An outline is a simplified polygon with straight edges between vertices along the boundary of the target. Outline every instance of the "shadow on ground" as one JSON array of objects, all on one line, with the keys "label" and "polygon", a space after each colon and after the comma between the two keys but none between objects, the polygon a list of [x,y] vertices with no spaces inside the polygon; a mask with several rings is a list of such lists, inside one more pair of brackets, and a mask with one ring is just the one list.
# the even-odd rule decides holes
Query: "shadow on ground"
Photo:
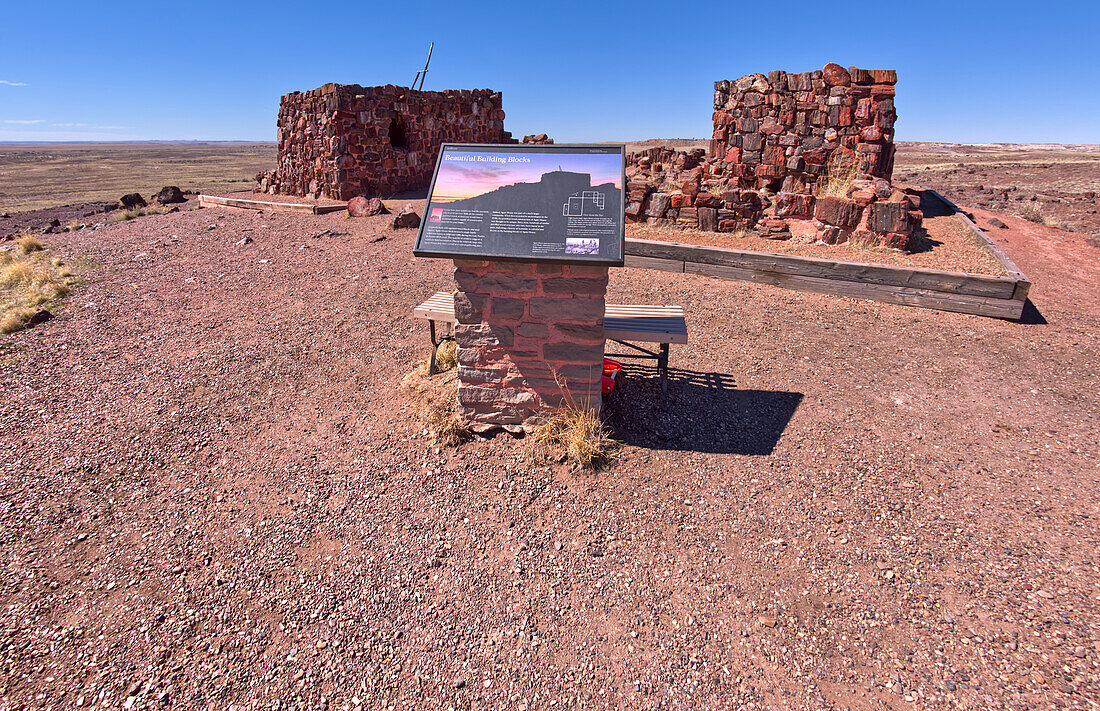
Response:
[{"label": "shadow on ground", "polygon": [[1048,325],[1049,322],[1046,319],[1033,303],[1029,297],[1025,302],[1019,322],[1026,325]]},{"label": "shadow on ground", "polygon": [[605,415],[615,437],[628,445],[653,449],[764,456],[772,452],[803,397],[802,393],[735,389],[732,377],[724,374],[671,369],[666,405],[662,410],[660,382],[653,367],[630,363],[625,366],[621,388],[605,399]]}]

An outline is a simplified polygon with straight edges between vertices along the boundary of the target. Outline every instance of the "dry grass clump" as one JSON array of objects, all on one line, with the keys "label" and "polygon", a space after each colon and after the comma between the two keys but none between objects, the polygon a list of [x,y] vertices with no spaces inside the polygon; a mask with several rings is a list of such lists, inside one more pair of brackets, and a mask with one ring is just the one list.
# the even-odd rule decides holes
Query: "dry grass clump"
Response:
[{"label": "dry grass clump", "polygon": [[597,471],[605,468],[619,458],[621,444],[610,437],[610,431],[600,418],[597,411],[578,403],[559,379],[558,384],[565,398],[562,406],[551,412],[545,421],[534,429],[529,436],[528,451],[533,461],[537,463],[556,461],[568,462],[583,470]]},{"label": "dry grass clump", "polygon": [[1046,224],[1046,219],[1041,204],[1037,202],[1026,202],[1017,210],[1017,214],[1021,217],[1036,224]]},{"label": "dry grass clump", "polygon": [[457,349],[456,345],[452,340],[442,341],[436,350],[436,355],[435,370],[429,373],[429,367],[431,364],[431,357],[426,358],[416,366],[413,373],[422,378],[450,371],[457,367],[457,362],[456,353]]},{"label": "dry grass clump", "polygon": [[834,153],[827,170],[826,181],[818,190],[818,197],[830,197],[847,198],[853,182],[857,174],[857,168],[855,156],[849,152],[839,150]]},{"label": "dry grass clump", "polygon": [[64,296],[70,292],[70,274],[61,268],[60,260],[49,260],[43,253],[44,248],[40,242],[29,237],[37,247],[24,252],[24,237],[17,242],[17,249],[0,251],[0,334],[8,334],[22,329],[42,304]]},{"label": "dry grass clump", "polygon": [[16,239],[16,251],[21,255],[28,255],[32,253],[41,251],[45,249],[44,244],[33,235],[24,233],[21,237]]},{"label": "dry grass clump", "polygon": [[151,205],[146,207],[119,211],[113,214],[109,219],[110,224],[116,224],[121,222],[128,221],[144,216],[163,214],[169,212],[170,208],[166,206]]},{"label": "dry grass clump", "polygon": [[573,403],[568,403],[563,407],[553,412],[544,423],[535,428],[529,437],[529,451],[533,460],[538,463],[553,461],[566,461],[584,470],[596,471],[606,468],[618,458],[620,453],[620,443],[610,437],[610,432],[595,410],[582,408]]},{"label": "dry grass clump", "polygon": [[471,432],[466,422],[458,415],[457,388],[457,372],[450,369],[434,377],[428,376],[428,361],[419,365],[402,380],[401,389],[418,409],[423,425],[427,429],[436,445],[452,447],[469,440]]},{"label": "dry grass clump", "polygon": [[436,444],[443,446],[454,447],[468,440],[471,434],[468,424],[458,416],[457,386],[452,377],[450,385],[439,392],[438,396],[431,401],[424,414],[425,425]]},{"label": "dry grass clump", "polygon": [[[436,355],[435,370],[433,374],[442,373],[457,368],[457,357],[456,359],[457,347],[453,340],[442,341],[436,350]],[[430,364],[430,358],[424,364],[425,370]]]}]

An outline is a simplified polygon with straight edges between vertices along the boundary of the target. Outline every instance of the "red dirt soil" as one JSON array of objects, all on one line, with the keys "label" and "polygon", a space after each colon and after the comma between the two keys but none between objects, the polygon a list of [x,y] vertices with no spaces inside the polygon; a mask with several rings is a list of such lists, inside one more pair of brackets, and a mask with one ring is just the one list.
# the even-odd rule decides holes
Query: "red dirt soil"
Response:
[{"label": "red dirt soil", "polygon": [[614,269],[608,296],[612,302],[681,304],[688,314],[691,344],[673,348],[669,409],[661,412],[653,372],[633,365],[606,409],[624,456],[609,472],[582,474],[529,464],[523,442],[504,436],[443,450],[433,446],[397,385],[427,351],[426,327],[409,316],[413,304],[451,283],[450,262],[412,258],[413,231],[387,232],[386,219],[255,213],[211,207],[42,238],[55,253],[84,260],[82,284],[50,322],[0,340],[0,538],[0,697],[3,708],[367,708],[1093,708],[1100,692],[1100,483],[1096,438],[1100,333],[1097,250],[1078,237],[1001,216],[1011,227],[991,233],[1035,283],[1031,295],[1046,323],[1016,323],[655,271]]}]

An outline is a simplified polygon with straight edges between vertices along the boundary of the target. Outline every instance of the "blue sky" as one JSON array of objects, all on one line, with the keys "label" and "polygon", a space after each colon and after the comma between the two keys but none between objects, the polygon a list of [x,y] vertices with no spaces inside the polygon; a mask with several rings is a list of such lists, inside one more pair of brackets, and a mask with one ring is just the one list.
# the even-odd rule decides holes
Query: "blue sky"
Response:
[{"label": "blue sky", "polygon": [[17,2],[5,3],[0,24],[0,140],[122,140],[139,139],[274,140],[279,95],[327,83],[408,84],[424,61],[430,39],[437,43],[425,89],[491,88],[503,91],[507,128],[516,135],[546,131],[559,142],[710,136],[713,81],[770,70],[807,71],[829,63],[899,70],[897,139],[987,142],[1006,141],[1100,143],[1100,9],[1086,2],[1040,5],[1011,0],[993,3],[725,3],[567,2],[552,4],[437,2],[363,2],[346,4],[198,2],[161,6],[147,3]]}]

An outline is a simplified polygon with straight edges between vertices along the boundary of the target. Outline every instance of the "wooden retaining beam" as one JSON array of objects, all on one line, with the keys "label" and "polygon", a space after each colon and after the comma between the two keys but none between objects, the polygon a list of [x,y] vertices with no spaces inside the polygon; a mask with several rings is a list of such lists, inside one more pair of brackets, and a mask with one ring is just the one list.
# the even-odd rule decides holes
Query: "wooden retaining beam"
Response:
[{"label": "wooden retaining beam", "polygon": [[305,203],[294,203],[253,200],[206,195],[199,195],[199,207],[217,206],[270,211],[301,213],[320,215],[348,209],[346,204],[320,205]]},{"label": "wooden retaining beam", "polygon": [[626,239],[625,266],[698,274],[734,280],[753,281],[808,292],[839,295],[905,305],[1009,319],[1020,319],[1030,284],[1015,264],[970,221],[958,212],[990,249],[1009,275],[1005,277],[855,262],[635,239]]}]

